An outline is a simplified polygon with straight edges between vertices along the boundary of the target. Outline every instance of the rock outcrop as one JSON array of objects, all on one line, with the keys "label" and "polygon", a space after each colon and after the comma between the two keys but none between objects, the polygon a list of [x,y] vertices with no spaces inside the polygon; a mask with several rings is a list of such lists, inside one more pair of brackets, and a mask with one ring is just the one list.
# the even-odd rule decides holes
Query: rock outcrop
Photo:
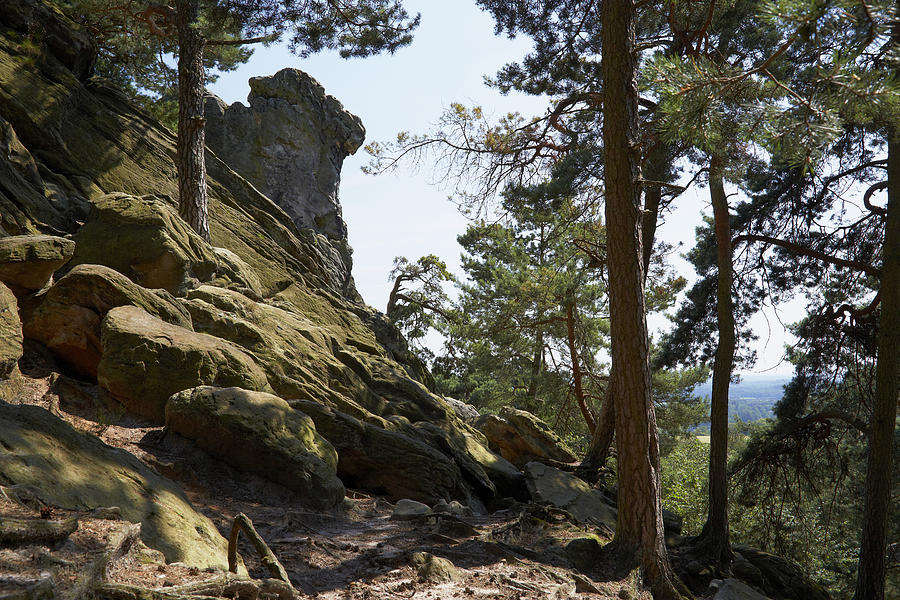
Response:
[{"label": "rock outcrop", "polygon": [[346,242],[347,234],[338,197],[341,167],[346,156],[355,153],[365,139],[365,130],[359,118],[346,111],[338,100],[327,94],[319,83],[307,74],[296,69],[283,69],[273,76],[250,78],[249,107],[239,103],[227,106],[215,97],[208,98],[206,105],[207,126],[206,137],[209,148],[284,210],[299,228],[308,228],[324,234],[330,239]]},{"label": "rock outcrop", "polygon": [[11,290],[0,282],[0,379],[4,379],[10,376],[16,368],[17,364],[23,353],[23,340],[21,323],[19,318],[17,301]]},{"label": "rock outcrop", "polygon": [[390,429],[391,422],[376,419],[377,424],[371,424],[316,402],[299,400],[290,402],[292,406],[309,415],[316,424],[316,428],[337,450],[339,458],[337,468],[338,474],[347,486],[367,489],[384,494],[395,500],[406,498],[431,504],[441,499],[465,496],[461,471],[451,458],[421,440]]},{"label": "rock outcrop", "polygon": [[0,402],[0,445],[3,449],[0,465],[0,480],[12,484],[25,484],[40,489],[45,496],[42,500],[56,506],[77,510],[86,510],[108,506],[119,506],[123,519],[142,523],[141,537],[147,545],[163,552],[168,561],[182,561],[198,567],[227,568],[227,543],[209,519],[195,511],[181,490],[173,483],[157,474],[130,453],[108,446],[92,435],[80,432],[46,410],[31,406],[13,406]]},{"label": "rock outcrop", "polygon": [[570,463],[578,460],[574,454],[548,425],[534,415],[526,411],[507,406],[501,409],[499,415],[483,415],[476,420],[475,425],[487,438],[490,446],[515,465],[522,467],[530,461],[550,460],[555,462]]},{"label": "rock outcrop", "polygon": [[76,236],[77,244],[72,264],[101,264],[114,269],[145,288],[160,288],[175,294],[191,287],[197,282],[210,280],[217,270],[217,258],[212,250],[162,199],[152,196],[137,197],[121,192],[100,197],[92,202],[89,217]]},{"label": "rock outcrop", "polygon": [[538,502],[544,502],[565,510],[572,514],[579,522],[601,523],[614,532],[617,515],[617,511],[612,500],[599,490],[595,490],[582,480],[571,474],[537,462],[531,462],[526,466],[525,471],[529,489],[534,500]]},{"label": "rock outcrop", "polygon": [[178,392],[202,385],[215,385],[221,387],[241,387],[262,392],[269,389],[265,375],[249,354],[226,341],[165,322],[134,306],[122,306],[108,312],[101,325],[102,358],[97,371],[100,385],[132,412],[161,425],[165,420],[165,405],[170,396]]},{"label": "rock outcrop", "polygon": [[344,487],[335,474],[338,458],[333,446],[317,432],[311,418],[292,408],[285,401],[271,394],[234,388],[218,388],[202,386],[176,393],[168,401],[165,408],[166,428],[195,441],[198,447],[241,470],[258,474],[297,492],[307,505],[317,508],[332,508],[344,498]]},{"label": "rock outcrop", "polygon": [[0,281],[19,295],[23,295],[41,289],[48,283],[54,272],[71,259],[75,248],[75,243],[65,238],[45,235],[19,235],[0,238]]},{"label": "rock outcrop", "polygon": [[193,329],[189,314],[166,290],[148,290],[134,283],[120,273],[105,266],[84,264],[77,266],[52,286],[42,297],[39,304],[29,314],[24,325],[25,336],[43,343],[54,353],[58,360],[78,375],[95,378],[101,357],[101,322],[109,310],[121,306],[135,306],[173,325]]},{"label": "rock outcrop", "polygon": [[[323,461],[346,485],[434,503],[456,499],[478,511],[502,495],[521,495],[525,479],[515,467],[489,450],[484,436],[461,421],[444,401],[429,390],[427,373],[383,315],[363,304],[353,285],[336,191],[340,162],[362,142],[362,126],[306,76],[292,70],[255,81],[250,111],[286,110],[317,143],[312,164],[315,217],[300,224],[217,154],[207,153],[212,245],[195,236],[176,216],[175,137],[107,82],[89,77],[63,46],[19,28],[19,21],[37,18],[31,9],[42,0],[29,0],[0,6],[0,25],[20,33],[0,36],[0,237],[45,234],[75,240],[74,259],[55,274],[57,283],[17,304],[28,336],[50,348],[61,360],[61,370],[89,379],[95,375],[101,391],[118,400],[140,425],[163,424],[168,398],[205,385],[272,393],[288,402],[291,418],[279,412],[285,423],[315,422],[315,430],[339,452],[337,463]],[[263,432],[244,434],[249,446],[284,458],[299,429],[286,438],[267,438]],[[276,470],[264,469],[222,451],[221,459],[296,489]],[[76,27],[54,9],[41,13],[43,32]],[[214,447],[214,440],[201,427],[182,424],[196,446]],[[339,495],[339,481],[321,475],[328,505]],[[297,168],[300,160],[292,158],[277,168]],[[320,113],[298,117],[300,108]],[[19,351],[15,350],[6,363],[13,364]]]}]

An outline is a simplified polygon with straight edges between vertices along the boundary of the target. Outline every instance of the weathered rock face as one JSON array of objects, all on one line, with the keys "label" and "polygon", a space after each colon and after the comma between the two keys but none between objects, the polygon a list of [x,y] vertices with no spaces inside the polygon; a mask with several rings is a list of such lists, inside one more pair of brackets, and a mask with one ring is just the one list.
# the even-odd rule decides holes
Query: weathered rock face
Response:
[{"label": "weathered rock face", "polygon": [[4,283],[11,289],[21,295],[41,289],[48,283],[54,272],[70,260],[75,248],[75,243],[65,238],[45,235],[21,235],[0,238],[0,282]]},{"label": "weathered rock face", "polygon": [[249,107],[239,103],[226,107],[217,97],[208,98],[206,106],[206,144],[222,159],[288,213],[298,227],[312,229],[332,239],[345,242],[347,238],[346,226],[342,218],[338,195],[341,168],[345,157],[355,152],[364,142],[365,130],[359,118],[346,111],[338,100],[326,94],[323,87],[306,73],[295,69],[284,69],[272,76],[251,78],[250,82]]},{"label": "weathered rock face", "polygon": [[167,428],[194,441],[200,448],[241,470],[254,473],[283,485],[299,493],[307,505],[317,508],[330,508],[340,503],[344,496],[344,487],[335,474],[338,458],[333,446],[317,433],[313,421],[301,412],[293,409],[283,400],[271,394],[234,388],[218,388],[203,386],[175,394],[167,402],[165,411]]},{"label": "weathered rock face", "polygon": [[758,575],[758,579],[751,577],[748,582],[775,598],[802,598],[806,600],[828,600],[829,595],[822,587],[808,578],[800,566],[784,558],[742,544],[734,544],[735,562],[746,562],[750,564]]},{"label": "weathered rock face", "polygon": [[232,386],[264,391],[270,390],[265,375],[250,355],[226,341],[167,323],[134,306],[123,306],[110,310],[101,324],[102,359],[98,366],[98,382],[130,411],[161,424],[165,421],[165,405],[170,396],[178,392],[201,385]]},{"label": "weathered rock face", "polygon": [[473,406],[462,401],[449,397],[444,397],[445,402],[447,402],[461,420],[467,423],[474,425],[477,420],[481,415],[479,411]]},{"label": "weathered rock face", "polygon": [[484,415],[476,421],[476,426],[486,437],[491,447],[496,449],[507,460],[520,467],[531,461],[548,459],[552,461],[568,463],[578,460],[574,454],[547,424],[531,413],[511,407],[503,407],[499,416]]},{"label": "weathered rock face", "polygon": [[387,495],[394,500],[405,498],[427,503],[460,496],[462,477],[459,467],[447,456],[420,440],[364,421],[316,402],[297,400],[289,404],[309,415],[316,424],[316,428],[337,450],[339,458],[337,469],[339,475],[346,485],[370,490]]},{"label": "weathered rock face", "polygon": [[23,353],[23,341],[21,324],[19,318],[17,301],[12,292],[0,282],[0,379],[7,378],[12,373]]},{"label": "weathered rock face", "polygon": [[[383,316],[362,304],[353,286],[341,224],[320,218],[313,228],[298,228],[289,215],[212,152],[207,155],[212,246],[199,240],[175,218],[174,136],[103,81],[80,77],[36,35],[0,36],[0,129],[9,149],[0,146],[0,221],[4,234],[43,233],[75,235],[77,264],[105,264],[141,287],[166,287],[190,313],[193,331],[164,315],[148,294],[172,300],[149,290],[112,301],[103,293],[85,287],[85,299],[74,299],[78,285],[60,305],[89,318],[78,325],[85,337],[72,347],[91,349],[87,373],[97,358],[96,327],[100,319],[98,382],[132,412],[163,423],[163,405],[172,394],[202,385],[272,391],[289,402],[304,400],[347,416],[363,441],[384,438],[385,455],[398,457],[379,463],[358,461],[371,472],[388,471],[377,478],[359,467],[344,481],[377,491],[388,487],[399,497],[417,495],[426,500],[457,499],[474,507],[522,481],[514,467],[489,451],[483,436],[467,426],[423,384],[427,374]],[[336,171],[344,155],[361,144],[362,128],[321,93],[320,117],[306,117],[310,123],[322,121],[321,161],[314,172]],[[255,105],[300,106],[302,95],[313,97],[316,86],[299,74],[291,73],[254,83]],[[9,27],[8,14],[25,5],[7,2],[0,11],[0,32]],[[34,316],[52,296],[49,291],[22,312]],[[344,447],[362,454],[371,450],[349,434]],[[336,201],[336,179],[316,179],[331,182],[321,197]],[[318,432],[338,446],[342,428],[330,434],[318,423]],[[52,10],[47,17],[58,26],[66,19]],[[421,461],[406,460],[406,451],[419,454]],[[89,284],[105,290],[105,280]]]},{"label": "weathered rock face", "polygon": [[531,462],[525,468],[525,474],[532,497],[538,502],[545,502],[569,512],[581,522],[596,521],[604,524],[614,531],[617,515],[617,511],[610,500],[599,490],[595,490],[582,480],[571,474],[537,462]]},{"label": "weathered rock face", "polygon": [[[594,521],[603,523],[614,531],[617,515],[617,502],[611,495],[600,489],[593,488],[575,475],[538,462],[531,462],[526,465],[524,470],[528,488],[533,499],[538,502],[545,502],[569,512],[578,520],[584,522]],[[663,524],[667,535],[680,535],[682,528],[682,517],[663,508]]]},{"label": "weathered rock face", "polygon": [[41,489],[47,502],[69,509],[83,510],[106,506],[119,506],[123,519],[142,523],[141,537],[147,545],[163,552],[168,561],[182,561],[198,567],[227,568],[227,543],[209,519],[195,511],[183,493],[170,481],[155,473],[130,453],[109,447],[94,436],[80,432],[42,408],[10,405],[0,402],[0,445],[3,449],[0,465],[0,480],[14,484],[26,484]]},{"label": "weathered rock face", "polygon": [[25,35],[38,27],[43,33],[43,42],[57,59],[78,78],[82,80],[88,77],[92,72],[97,59],[96,44],[92,36],[86,31],[63,18],[56,8],[38,0],[18,0],[14,2],[5,2],[0,8],[0,18],[15,31]]},{"label": "weathered rock face", "polygon": [[197,282],[211,279],[217,269],[217,258],[211,248],[161,199],[151,196],[137,197],[121,193],[105,195],[93,202],[88,220],[78,233],[76,239],[77,244],[72,264],[102,264],[126,275],[136,283],[146,288],[161,288],[176,294]]},{"label": "weathered rock face", "polygon": [[100,324],[107,312],[115,307],[128,305],[137,306],[168,323],[192,330],[190,315],[166,290],[148,290],[135,284],[122,274],[105,266],[83,264],[76,267],[52,286],[43,296],[41,303],[29,315],[24,325],[25,336],[44,343],[59,360],[79,375],[95,378],[101,357]]}]

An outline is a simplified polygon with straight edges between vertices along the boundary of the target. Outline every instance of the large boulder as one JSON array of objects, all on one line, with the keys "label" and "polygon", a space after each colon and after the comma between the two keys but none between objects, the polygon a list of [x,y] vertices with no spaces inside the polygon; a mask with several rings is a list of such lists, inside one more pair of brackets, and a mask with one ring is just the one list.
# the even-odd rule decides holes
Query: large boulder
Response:
[{"label": "large boulder", "polygon": [[585,482],[572,474],[538,462],[527,463],[524,471],[528,487],[535,502],[547,503],[570,512],[579,522],[600,522],[614,531],[617,515],[617,511],[613,503],[602,491],[593,489]]},{"label": "large boulder", "polygon": [[713,593],[712,600],[770,600],[769,598],[748,585],[737,579],[731,578],[727,578],[723,580],[716,579],[710,582],[708,593]]},{"label": "large boulder", "polygon": [[[288,400],[307,400],[325,405],[367,424],[403,434],[405,439],[429,446],[444,458],[454,460],[463,473],[466,484],[486,501],[498,494],[522,497],[526,494],[523,477],[512,464],[487,449],[485,438],[456,419],[450,407],[419,382],[412,379],[402,367],[382,354],[377,342],[360,321],[339,312],[327,296],[299,291],[263,302],[254,301],[238,291],[204,285],[190,291],[183,303],[190,312],[195,329],[232,342],[250,351],[264,369],[276,394]],[[403,469],[414,468],[403,461],[384,462],[382,469],[398,472],[378,474],[378,478],[403,478]],[[374,482],[369,489],[391,489],[391,493],[403,498],[404,493],[399,485]],[[435,497],[444,497],[457,483],[449,482]],[[343,451],[317,421],[320,432]],[[354,473],[357,487],[369,487]],[[348,482],[346,469],[339,474]],[[458,490],[453,497],[465,500]]]},{"label": "large boulder", "polygon": [[[57,231],[75,234],[89,212],[89,203],[101,200],[107,191],[123,191],[135,196],[156,195],[174,213],[179,190],[173,165],[176,136],[130,102],[128,96],[102,78],[82,78],[83,69],[55,55],[80,46],[66,43],[49,46],[48,32],[56,30],[65,19],[54,10],[41,20],[19,14],[27,11],[23,2],[4,2],[0,11],[0,28],[21,32],[0,38],[0,229],[13,234]],[[321,288],[355,302],[360,302],[344,257],[349,253],[344,242],[335,242],[311,229],[298,229],[285,212],[212,153],[207,154],[210,228],[213,246],[229,249],[256,272],[266,297],[278,292],[294,281],[311,288]],[[140,246],[112,248],[112,256],[140,251]],[[87,256],[82,262],[106,264],[118,270],[122,269]],[[29,5],[48,4],[42,0],[27,0]],[[123,272],[137,281],[139,273]],[[15,149],[5,142],[16,139]]]},{"label": "large boulder", "polygon": [[462,489],[462,475],[458,466],[446,455],[422,441],[399,432],[386,429],[390,423],[382,421],[380,425],[365,422],[350,415],[309,400],[292,400],[289,405],[310,416],[316,425],[316,430],[334,446],[339,456],[337,472],[346,485],[385,494],[394,500],[406,498],[430,504],[440,500],[460,497]]},{"label": "large boulder", "polygon": [[0,379],[5,379],[11,375],[23,353],[23,341],[21,324],[19,318],[17,301],[13,293],[4,284],[0,283]]},{"label": "large boulder", "polygon": [[511,462],[520,467],[531,461],[547,460],[565,463],[570,463],[578,460],[575,455],[546,423],[531,413],[508,406],[502,408],[499,415],[484,415],[476,420],[476,426],[486,437],[490,446]]},{"label": "large boulder", "polygon": [[190,314],[165,290],[148,290],[137,285],[123,275],[105,266],[84,264],[77,266],[52,286],[44,295],[42,301],[26,318],[24,326],[25,335],[46,345],[61,362],[80,375],[95,378],[101,357],[100,325],[107,312],[115,307],[130,305],[140,307],[148,313],[169,323],[192,330]]},{"label": "large boulder", "polygon": [[223,340],[167,323],[134,306],[123,306],[110,310],[101,324],[102,359],[98,366],[98,383],[130,411],[161,425],[165,419],[165,404],[169,397],[180,391],[202,385],[214,385],[220,387],[240,387],[252,390],[269,391],[269,386],[264,373],[249,354],[238,347]]},{"label": "large boulder", "polygon": [[209,147],[228,164],[287,212],[298,227],[316,230],[335,240],[346,241],[347,235],[338,196],[341,168],[345,157],[356,152],[365,139],[365,130],[359,118],[346,111],[338,100],[328,95],[317,81],[304,72],[288,68],[271,76],[250,78],[249,107],[239,103],[227,106],[215,96],[208,98],[206,106],[206,140]]},{"label": "large boulder", "polygon": [[413,430],[431,444],[455,460],[462,470],[466,481],[475,488],[483,498],[504,497],[512,497],[522,501],[528,501],[529,495],[524,475],[513,464],[488,449],[483,438],[475,431],[460,423],[435,423],[424,421],[414,424]]},{"label": "large boulder", "polygon": [[335,474],[339,458],[334,447],[318,433],[312,420],[300,411],[292,409],[284,400],[271,394],[235,388],[220,388],[202,386],[177,393],[168,400],[165,411],[166,428],[194,441],[203,450],[237,468],[274,481],[301,494],[308,505],[317,508],[330,508],[341,502],[344,496],[344,487]]},{"label": "large boulder", "polygon": [[72,257],[75,247],[75,243],[65,238],[46,235],[21,235],[0,238],[0,280],[19,295],[42,289],[50,280],[54,272],[67,263]]},{"label": "large boulder", "polygon": [[291,291],[264,302],[258,302],[237,291],[204,285],[190,291],[183,303],[190,313],[196,330],[230,341],[252,352],[266,372],[276,394],[287,399],[310,399],[336,406],[339,410],[358,415],[363,411],[382,416],[401,415],[412,422],[448,419],[450,409],[420,383],[412,379],[400,365],[387,358],[371,331],[359,319],[335,306],[333,297],[291,286]]},{"label": "large boulder", "polygon": [[42,500],[56,506],[74,510],[89,510],[101,507],[118,506],[125,520],[142,523],[141,538],[149,546],[163,552],[167,561],[181,561],[197,567],[227,568],[227,543],[210,520],[196,511],[179,488],[173,483],[157,474],[128,452],[108,446],[94,436],[78,431],[48,411],[34,406],[15,406],[0,402],[0,480],[7,484],[26,484],[40,489],[44,496]]},{"label": "large boulder", "polygon": [[829,600],[830,596],[824,588],[810,579],[803,568],[789,560],[782,557],[741,544],[734,544],[735,562],[748,561],[755,569],[758,579],[750,582],[776,600],[799,598],[806,600]]},{"label": "large boulder", "polygon": [[217,271],[218,262],[212,247],[196,234],[163,199],[153,196],[139,197],[122,193],[112,193],[93,201],[89,218],[76,236],[77,244],[72,264],[101,264],[118,271],[145,288],[161,288],[173,293],[182,292],[198,282],[211,279]]}]

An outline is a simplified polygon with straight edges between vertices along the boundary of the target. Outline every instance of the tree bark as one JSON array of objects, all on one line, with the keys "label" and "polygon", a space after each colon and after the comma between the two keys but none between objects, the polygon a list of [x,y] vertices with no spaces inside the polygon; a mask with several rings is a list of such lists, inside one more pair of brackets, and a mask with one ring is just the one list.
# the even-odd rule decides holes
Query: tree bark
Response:
[{"label": "tree bark", "polygon": [[733,276],[730,219],[729,210],[723,182],[723,165],[720,157],[712,156],[710,162],[709,188],[714,217],[717,252],[717,309],[718,343],[714,360],[711,405],[710,455],[709,466],[709,504],[707,518],[696,545],[721,567],[726,567],[732,560],[729,538],[727,472],[728,399],[736,342],[735,323],[732,293]]},{"label": "tree bark", "polygon": [[601,3],[602,35],[601,63],[605,100],[603,104],[603,138],[605,154],[605,184],[612,365],[610,379],[616,392],[615,421],[618,444],[618,516],[613,546],[628,560],[638,560],[644,577],[656,600],[680,598],[666,552],[660,496],[659,453],[655,414],[650,389],[649,346],[643,288],[643,258],[641,241],[640,164],[638,141],[638,94],[636,78],[636,54],[634,48],[636,11],[634,0]]},{"label": "tree bark", "polygon": [[199,11],[199,0],[178,0],[176,4],[176,22],[179,46],[178,71],[179,114],[176,153],[176,164],[179,194],[179,214],[204,240],[210,241],[208,218],[208,195],[206,179],[204,117],[203,101],[205,78],[203,55],[205,41],[197,26]]},{"label": "tree bark", "polygon": [[882,255],[883,261],[880,286],[881,310],[878,332],[875,397],[869,433],[865,501],[858,567],[858,577],[855,595],[856,600],[884,600],[886,532],[891,505],[890,491],[892,468],[892,452],[897,413],[898,395],[900,388],[900,339],[900,134],[895,127],[888,127],[888,204]]},{"label": "tree bark", "polygon": [[[596,423],[588,451],[579,469],[587,472],[594,471],[606,464],[615,434],[615,397],[613,388],[610,384],[599,416]],[[652,185],[644,189],[644,209],[641,220],[643,277],[645,283],[650,267],[662,196],[662,186]],[[656,181],[665,179],[669,168],[669,147],[659,140],[644,161],[647,167],[647,178]]]}]

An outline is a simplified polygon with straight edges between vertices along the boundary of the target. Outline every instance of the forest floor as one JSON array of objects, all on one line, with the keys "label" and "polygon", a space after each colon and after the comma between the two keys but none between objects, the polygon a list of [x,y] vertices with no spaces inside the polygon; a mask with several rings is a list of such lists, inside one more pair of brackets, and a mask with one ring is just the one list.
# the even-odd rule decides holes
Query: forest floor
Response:
[{"label": "forest floor", "polygon": [[[395,505],[379,497],[349,489],[343,505],[329,513],[304,509],[297,495],[260,478],[234,470],[159,427],[151,427],[128,419],[102,398],[97,388],[53,373],[37,364],[25,369],[20,402],[44,406],[79,429],[93,433],[109,444],[132,452],[156,470],[180,484],[195,507],[210,518],[226,538],[236,515],[245,514],[284,566],[294,585],[302,594],[324,600],[475,598],[510,600],[574,598],[650,600],[649,592],[640,588],[636,573],[624,573],[602,563],[587,576],[572,568],[563,548],[571,539],[594,536],[604,543],[604,533],[573,522],[565,514],[522,503],[488,515],[456,517],[426,516],[407,521],[391,519]],[[66,540],[53,545],[0,548],[0,597],[10,579],[54,576],[61,597],[71,597],[83,583],[85,565],[91,565],[131,525],[112,516],[52,509],[52,519],[77,517],[80,527]],[[127,553],[106,565],[106,581],[165,590],[222,575],[176,563],[166,564],[159,553],[135,542]],[[448,559],[455,567],[454,577],[443,581],[422,579],[411,558],[417,551]],[[238,548],[252,578],[269,576],[252,547],[242,535]],[[37,517],[38,506],[29,509],[0,496],[0,517]]]}]

